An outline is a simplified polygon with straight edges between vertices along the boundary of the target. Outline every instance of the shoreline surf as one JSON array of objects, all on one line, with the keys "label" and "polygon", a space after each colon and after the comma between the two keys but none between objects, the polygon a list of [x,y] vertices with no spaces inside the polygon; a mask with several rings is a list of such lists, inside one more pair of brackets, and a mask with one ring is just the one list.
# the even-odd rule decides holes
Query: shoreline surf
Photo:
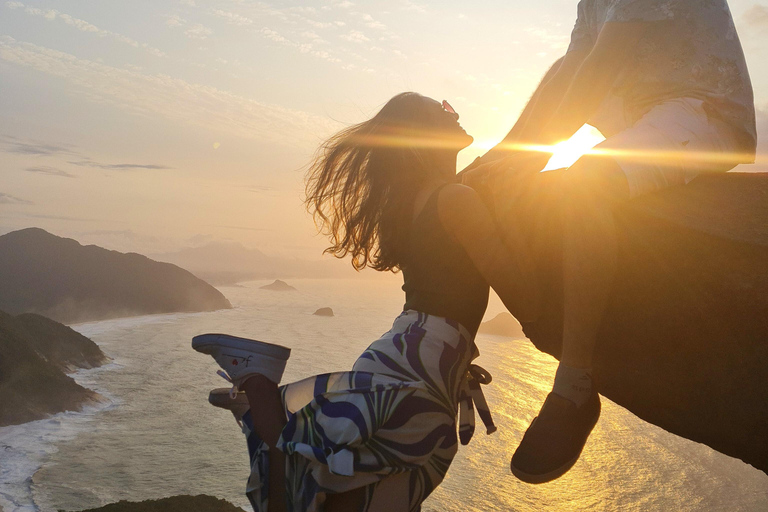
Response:
[{"label": "shoreline surf", "polygon": [[33,495],[34,476],[58,449],[57,445],[72,439],[88,426],[100,412],[119,406],[122,400],[96,385],[96,376],[124,367],[121,363],[114,360],[99,367],[82,369],[67,374],[80,385],[97,393],[102,399],[97,404],[88,404],[76,411],[66,411],[42,419],[16,425],[0,427],[0,447],[3,451],[4,463],[0,469],[0,510],[7,512],[35,512],[39,510]]}]

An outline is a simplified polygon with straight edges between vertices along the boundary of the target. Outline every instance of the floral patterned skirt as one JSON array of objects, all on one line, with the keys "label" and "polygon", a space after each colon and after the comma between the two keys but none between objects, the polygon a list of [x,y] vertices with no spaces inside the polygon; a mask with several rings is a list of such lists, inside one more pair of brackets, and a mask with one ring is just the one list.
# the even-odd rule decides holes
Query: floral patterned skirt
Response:
[{"label": "floral patterned skirt", "polygon": [[[366,498],[363,511],[418,511],[422,502],[442,481],[457,450],[459,437],[463,445],[468,443],[474,431],[474,409],[475,405],[489,432],[496,431],[479,384],[490,383],[490,374],[470,362],[479,355],[472,339],[464,327],[451,320],[414,311],[405,311],[396,319],[391,330],[370,345],[354,364],[353,371],[323,374],[280,387],[287,420],[277,447],[286,455],[286,499],[290,512],[322,511],[326,495],[364,487]],[[253,433],[250,413],[243,418],[251,459],[251,470],[247,493],[256,512],[266,512],[268,500],[268,447]],[[457,414],[460,419],[457,433]]]}]

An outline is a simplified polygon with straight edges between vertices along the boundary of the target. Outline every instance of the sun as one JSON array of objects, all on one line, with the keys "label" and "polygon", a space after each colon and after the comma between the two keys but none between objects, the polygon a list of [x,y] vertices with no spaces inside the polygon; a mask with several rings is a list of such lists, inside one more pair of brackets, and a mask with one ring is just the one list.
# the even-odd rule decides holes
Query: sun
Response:
[{"label": "sun", "polygon": [[597,129],[589,125],[584,125],[570,138],[552,146],[521,144],[506,144],[491,140],[479,141],[472,145],[479,151],[488,151],[495,148],[501,148],[510,151],[536,151],[552,153],[552,156],[542,171],[546,171],[569,167],[581,157],[605,139]]},{"label": "sun", "polygon": [[597,144],[601,142],[605,139],[599,131],[590,125],[585,125],[569,139],[552,146],[553,154],[548,163],[543,170],[545,171],[568,167],[578,160],[580,157],[588,152]]}]

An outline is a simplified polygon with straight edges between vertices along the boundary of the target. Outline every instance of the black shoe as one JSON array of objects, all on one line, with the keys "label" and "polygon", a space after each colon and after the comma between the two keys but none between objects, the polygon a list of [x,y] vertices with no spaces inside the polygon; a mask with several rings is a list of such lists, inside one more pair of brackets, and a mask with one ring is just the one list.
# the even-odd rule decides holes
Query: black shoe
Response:
[{"label": "black shoe", "polygon": [[533,484],[544,483],[560,477],[570,469],[578,459],[589,435],[599,418],[601,407],[598,394],[594,388],[588,402],[579,407],[569,400],[554,393],[549,394],[539,414],[532,422],[511,460],[511,471],[516,477],[525,482]]}]

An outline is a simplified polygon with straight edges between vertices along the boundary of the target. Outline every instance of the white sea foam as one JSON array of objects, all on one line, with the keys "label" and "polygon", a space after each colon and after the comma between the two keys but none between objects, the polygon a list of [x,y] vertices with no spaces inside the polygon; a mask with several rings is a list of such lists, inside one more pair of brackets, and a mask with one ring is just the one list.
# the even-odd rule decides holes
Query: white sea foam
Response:
[{"label": "white sea foam", "polygon": [[177,322],[189,317],[194,317],[211,313],[165,313],[159,314],[145,315],[79,323],[68,326],[86,337],[96,336],[100,334],[121,329],[128,329],[149,324],[160,323]]},{"label": "white sea foam", "polygon": [[4,512],[30,512],[39,510],[33,498],[32,488],[33,476],[51,456],[58,451],[57,445],[75,438],[78,434],[91,428],[94,417],[101,412],[118,406],[121,400],[95,385],[98,376],[106,372],[123,367],[120,363],[114,361],[97,368],[81,369],[69,375],[80,385],[98,392],[103,398],[99,403],[86,405],[81,411],[69,411],[57,414],[47,418],[18,425],[0,427],[0,506]]}]

